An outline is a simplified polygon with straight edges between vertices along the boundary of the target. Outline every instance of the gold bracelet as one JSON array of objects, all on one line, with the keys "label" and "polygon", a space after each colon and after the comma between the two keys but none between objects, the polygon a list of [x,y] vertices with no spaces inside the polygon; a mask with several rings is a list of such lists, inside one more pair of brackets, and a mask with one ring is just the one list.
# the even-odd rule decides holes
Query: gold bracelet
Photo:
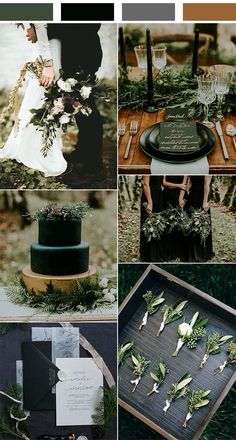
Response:
[{"label": "gold bracelet", "polygon": [[52,67],[53,65],[53,60],[51,59],[47,60],[46,59],[43,63],[43,66],[46,67]]}]

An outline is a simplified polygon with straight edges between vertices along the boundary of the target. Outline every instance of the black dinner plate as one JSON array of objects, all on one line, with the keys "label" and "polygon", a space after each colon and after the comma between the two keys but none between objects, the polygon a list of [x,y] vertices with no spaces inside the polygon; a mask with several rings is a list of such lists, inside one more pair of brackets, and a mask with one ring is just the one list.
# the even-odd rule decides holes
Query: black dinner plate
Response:
[{"label": "black dinner plate", "polygon": [[197,130],[199,142],[199,148],[195,151],[181,153],[163,152],[158,149],[159,144],[160,126],[160,122],[145,129],[140,138],[140,144],[143,151],[150,156],[154,158],[159,159],[166,162],[175,163],[184,163],[194,161],[210,154],[215,146],[215,139],[214,135],[210,129],[202,124],[197,123]]}]

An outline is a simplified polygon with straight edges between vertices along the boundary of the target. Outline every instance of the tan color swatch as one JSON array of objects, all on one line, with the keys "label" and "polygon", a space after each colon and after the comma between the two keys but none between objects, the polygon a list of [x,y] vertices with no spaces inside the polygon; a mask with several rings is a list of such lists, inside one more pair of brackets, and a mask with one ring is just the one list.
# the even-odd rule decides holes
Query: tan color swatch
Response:
[{"label": "tan color swatch", "polygon": [[204,3],[206,4],[199,3],[195,3],[189,4],[183,3],[183,20],[186,21],[231,21],[236,20],[236,4],[223,3],[219,4],[213,3]]}]

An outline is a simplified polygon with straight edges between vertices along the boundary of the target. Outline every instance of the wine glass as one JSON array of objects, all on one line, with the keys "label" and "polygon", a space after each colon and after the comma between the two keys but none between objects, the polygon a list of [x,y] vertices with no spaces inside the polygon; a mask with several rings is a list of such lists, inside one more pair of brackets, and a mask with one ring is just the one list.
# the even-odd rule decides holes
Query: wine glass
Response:
[{"label": "wine glass", "polygon": [[199,76],[197,79],[198,83],[198,101],[203,104],[204,104],[204,117],[203,124],[210,128],[214,127],[214,123],[210,122],[208,118],[209,110],[209,105],[213,102],[214,102],[216,98],[215,85],[215,79],[211,77],[207,77],[203,76]]},{"label": "wine glass", "polygon": [[166,65],[167,64],[166,49],[167,49],[166,46],[165,46],[158,45],[153,47],[153,65],[159,70],[163,69]]},{"label": "wine glass", "polygon": [[211,74],[214,76],[215,80],[215,90],[219,104],[216,117],[217,117],[217,120],[224,120],[224,116],[222,112],[222,106],[224,98],[225,95],[229,92],[230,84],[232,80],[234,72],[231,66],[223,65],[213,65],[210,69]]},{"label": "wine glass", "polygon": [[147,69],[147,49],[146,45],[138,45],[140,46],[135,46],[134,49],[136,57],[138,67],[143,70],[146,75]]}]

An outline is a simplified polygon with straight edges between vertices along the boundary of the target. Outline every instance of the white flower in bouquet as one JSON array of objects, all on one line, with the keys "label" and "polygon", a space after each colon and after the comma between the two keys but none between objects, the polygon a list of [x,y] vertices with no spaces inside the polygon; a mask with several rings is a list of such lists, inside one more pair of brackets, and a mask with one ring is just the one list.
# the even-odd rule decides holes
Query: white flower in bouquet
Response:
[{"label": "white flower in bouquet", "polygon": [[91,108],[87,107],[82,107],[80,110],[81,113],[86,116],[89,116],[92,112]]},{"label": "white flower in bouquet", "polygon": [[52,109],[52,115],[56,115],[60,113],[63,113],[64,109],[64,105],[63,100],[62,98],[58,98],[57,100],[54,100],[54,107]]},{"label": "white flower in bouquet", "polygon": [[71,83],[68,82],[61,79],[60,78],[57,82],[58,87],[63,91],[68,92],[69,92],[69,93],[73,91]]},{"label": "white flower in bouquet", "polygon": [[70,84],[71,86],[75,86],[76,85],[78,81],[74,78],[68,78],[66,81],[66,83]]},{"label": "white flower in bouquet", "polygon": [[110,290],[110,294],[111,292],[116,298],[118,291],[117,293],[117,288],[111,288]]},{"label": "white flower in bouquet", "polygon": [[70,122],[70,116],[69,118],[68,113],[67,115],[66,113],[62,115],[59,120],[60,124],[66,124]]},{"label": "white flower in bouquet", "polygon": [[109,280],[105,277],[103,277],[99,282],[99,287],[104,288],[106,288],[108,286],[108,282]]},{"label": "white flower in bouquet", "polygon": [[50,121],[54,120],[54,116],[52,114],[48,114],[47,119],[49,121]]},{"label": "white flower in bouquet", "polygon": [[91,86],[82,86],[82,88],[80,90],[81,97],[85,100],[89,98],[90,94],[91,94],[92,88]]}]

